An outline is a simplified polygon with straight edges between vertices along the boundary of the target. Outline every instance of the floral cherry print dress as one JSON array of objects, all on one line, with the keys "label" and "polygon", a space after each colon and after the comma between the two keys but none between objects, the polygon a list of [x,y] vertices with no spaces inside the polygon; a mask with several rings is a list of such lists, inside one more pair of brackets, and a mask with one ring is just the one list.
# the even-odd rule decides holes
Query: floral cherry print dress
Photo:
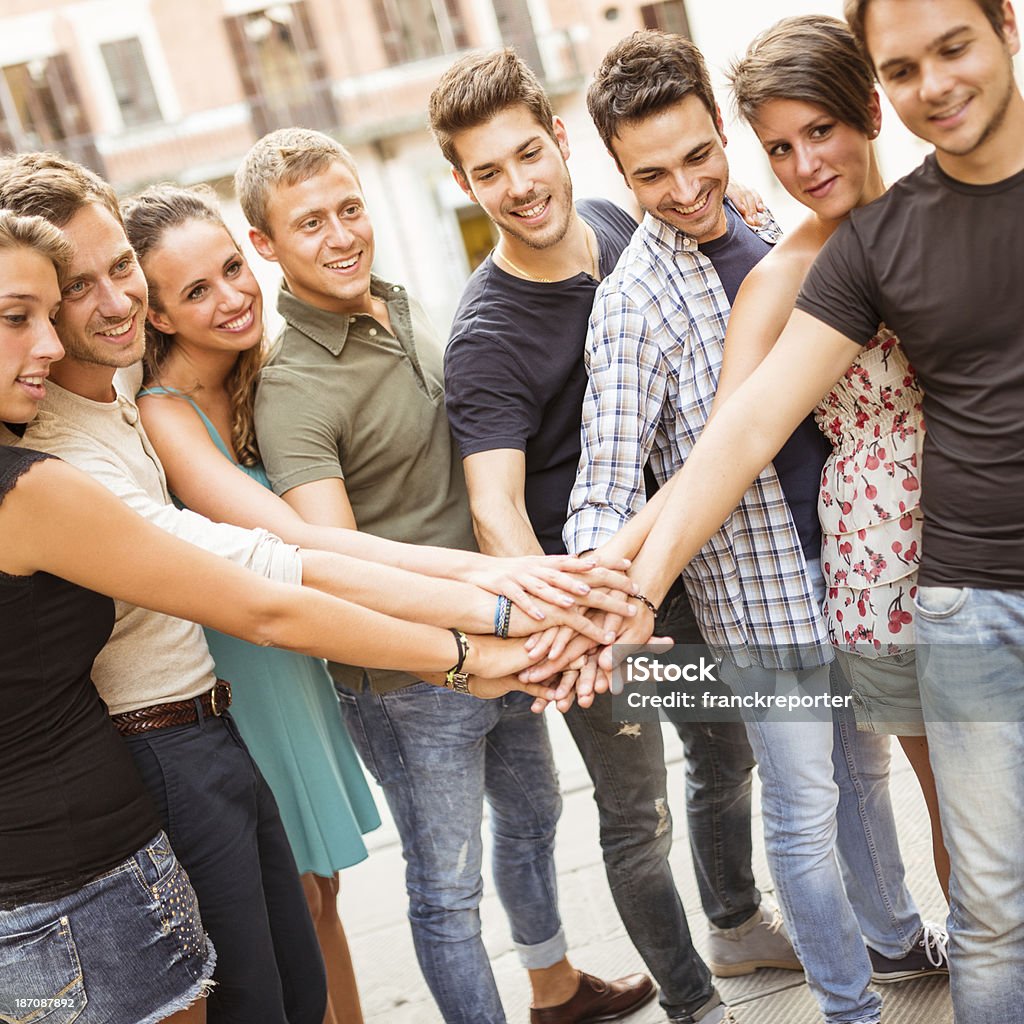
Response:
[{"label": "floral cherry print dress", "polygon": [[921,410],[922,391],[897,339],[884,325],[815,411],[817,424],[834,448],[823,469],[818,509],[822,528],[822,564],[827,590],[824,611],[832,643],[843,650],[869,657],[897,654],[914,642],[913,598],[921,549],[920,471],[924,427]]}]

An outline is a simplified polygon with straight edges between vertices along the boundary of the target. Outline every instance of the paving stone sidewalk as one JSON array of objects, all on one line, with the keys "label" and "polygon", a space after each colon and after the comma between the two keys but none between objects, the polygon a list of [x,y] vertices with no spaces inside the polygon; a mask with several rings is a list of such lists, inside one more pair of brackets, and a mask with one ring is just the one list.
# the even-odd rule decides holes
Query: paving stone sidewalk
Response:
[{"label": "paving stone sidewalk", "polygon": [[[404,866],[395,828],[388,818],[380,830],[367,837],[372,853],[368,860],[342,873],[340,908],[354,958],[367,1024],[443,1024],[419,971],[406,918]],[[549,723],[564,796],[564,806],[556,848],[561,910],[574,964],[592,973],[611,978],[645,968],[625,933],[608,890],[598,841],[597,816],[588,776],[564,724],[549,711]],[[943,921],[945,902],[933,875],[926,811],[910,767],[894,741],[892,792],[910,887],[926,920]],[[802,976],[782,971],[761,971],[749,976],[716,983],[742,1024],[816,1024],[822,1019]],[[509,1024],[526,1024],[529,1019],[529,987],[514,952],[504,916],[485,868],[485,893],[481,909],[485,944],[490,954]],[[672,866],[699,952],[705,952],[706,930],[686,840],[681,746],[673,730],[665,731],[674,832]],[[884,1024],[953,1024],[946,979],[931,978],[882,987]],[[754,823],[754,870],[760,887],[771,898],[771,881],[765,862],[759,815]],[[656,1002],[627,1018],[628,1024],[665,1024],[665,1016]],[[387,809],[378,793],[383,818]]]}]

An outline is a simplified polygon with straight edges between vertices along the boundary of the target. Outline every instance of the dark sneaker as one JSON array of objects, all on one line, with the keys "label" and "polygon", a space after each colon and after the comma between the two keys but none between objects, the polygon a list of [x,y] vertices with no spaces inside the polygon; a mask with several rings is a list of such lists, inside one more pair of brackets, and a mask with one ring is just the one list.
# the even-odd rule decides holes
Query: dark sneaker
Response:
[{"label": "dark sneaker", "polygon": [[868,946],[868,951],[872,967],[871,980],[877,984],[893,983],[931,975],[949,975],[947,951],[948,936],[945,930],[936,925],[925,924],[910,951],[900,959],[891,959]]}]

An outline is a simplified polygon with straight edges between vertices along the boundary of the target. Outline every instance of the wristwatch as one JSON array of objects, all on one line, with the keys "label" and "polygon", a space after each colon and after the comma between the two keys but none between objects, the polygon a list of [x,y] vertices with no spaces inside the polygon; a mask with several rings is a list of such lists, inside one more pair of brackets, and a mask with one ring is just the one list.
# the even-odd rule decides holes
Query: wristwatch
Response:
[{"label": "wristwatch", "polygon": [[462,631],[453,628],[449,630],[455,638],[458,649],[458,658],[456,664],[446,672],[444,685],[456,693],[470,694],[469,681],[469,674],[462,671],[469,648],[469,643],[467,637]]}]

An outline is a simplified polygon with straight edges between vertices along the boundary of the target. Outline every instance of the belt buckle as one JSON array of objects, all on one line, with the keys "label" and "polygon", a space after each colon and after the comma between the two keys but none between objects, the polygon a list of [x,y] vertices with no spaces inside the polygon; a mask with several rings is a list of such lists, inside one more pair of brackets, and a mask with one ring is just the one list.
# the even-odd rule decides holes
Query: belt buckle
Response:
[{"label": "belt buckle", "polygon": [[218,709],[217,700],[218,688],[221,686],[220,681],[218,681],[210,691],[211,705],[211,712],[215,717],[219,717],[225,709]]}]

